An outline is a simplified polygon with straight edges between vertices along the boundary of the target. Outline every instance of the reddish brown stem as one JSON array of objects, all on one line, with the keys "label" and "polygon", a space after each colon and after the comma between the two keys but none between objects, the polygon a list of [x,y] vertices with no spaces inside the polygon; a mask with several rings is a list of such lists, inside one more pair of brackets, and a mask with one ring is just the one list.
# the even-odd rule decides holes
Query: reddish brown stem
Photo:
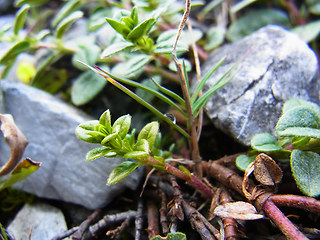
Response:
[{"label": "reddish brown stem", "polygon": [[158,210],[155,205],[152,201],[149,201],[147,204],[148,223],[148,231],[149,239],[150,239],[155,236],[159,234],[159,229],[158,214]]},{"label": "reddish brown stem", "polygon": [[282,206],[300,208],[313,212],[319,213],[320,211],[320,201],[316,200],[316,199],[304,196],[291,195],[287,194],[285,195],[275,195],[271,196],[271,200],[278,206]]},{"label": "reddish brown stem", "polygon": [[273,202],[271,199],[267,199],[264,203],[263,207],[263,211],[265,212],[267,216],[271,218],[272,220],[282,232],[288,239],[301,240],[307,240],[308,238],[294,226],[291,222],[277,207]]}]

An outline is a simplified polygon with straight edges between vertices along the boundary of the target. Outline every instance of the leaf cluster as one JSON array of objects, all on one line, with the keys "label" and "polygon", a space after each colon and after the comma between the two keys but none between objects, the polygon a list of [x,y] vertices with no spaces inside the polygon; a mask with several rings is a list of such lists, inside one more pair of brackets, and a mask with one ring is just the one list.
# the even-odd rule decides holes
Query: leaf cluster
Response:
[{"label": "leaf cluster", "polygon": [[112,125],[110,111],[106,110],[100,117],[99,120],[90,121],[79,125],[76,129],[76,135],[82,140],[87,142],[101,145],[100,147],[90,150],[86,156],[86,160],[89,161],[102,157],[112,158],[113,157],[121,157],[126,159],[130,159],[135,161],[124,161],[115,168],[110,175],[108,180],[108,184],[113,184],[121,180],[139,166],[149,164],[149,159],[153,159],[153,166],[160,169],[164,167],[166,157],[170,156],[170,153],[159,149],[161,141],[161,134],[158,134],[159,128],[159,123],[156,121],[146,124],[135,138],[136,130],[134,129],[130,132],[129,132],[131,124],[131,115],[126,115],[119,117]]},{"label": "leaf cluster", "polygon": [[278,137],[278,139],[268,133],[263,133],[255,135],[251,140],[252,151],[249,152],[249,156],[242,155],[237,158],[236,163],[240,170],[245,170],[248,165],[253,162],[257,155],[262,152],[269,154],[279,161],[284,162],[290,162],[291,170],[298,187],[306,195],[314,197],[320,195],[320,174],[319,170],[320,164],[320,107],[316,104],[305,100],[293,98],[289,100],[284,104],[281,117],[275,127]]}]

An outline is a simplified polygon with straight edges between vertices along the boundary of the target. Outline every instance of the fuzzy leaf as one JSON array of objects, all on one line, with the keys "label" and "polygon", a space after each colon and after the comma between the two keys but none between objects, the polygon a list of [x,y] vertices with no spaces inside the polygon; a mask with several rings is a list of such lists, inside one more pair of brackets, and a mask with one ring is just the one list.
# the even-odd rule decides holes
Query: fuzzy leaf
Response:
[{"label": "fuzzy leaf", "polygon": [[99,123],[105,127],[109,134],[110,133],[112,132],[111,121],[111,114],[109,109],[107,110],[101,115],[99,119]]},{"label": "fuzzy leaf", "polygon": [[75,131],[77,136],[82,140],[91,143],[100,144],[100,143],[103,139],[105,136],[105,135],[95,130],[96,126],[100,123],[96,120],[92,120],[81,124],[77,126]]},{"label": "fuzzy leaf", "polygon": [[297,185],[301,191],[305,194],[310,197],[316,197],[320,195],[320,157],[317,153],[309,151],[293,150],[290,161],[292,173]]},{"label": "fuzzy leaf", "polygon": [[271,134],[267,133],[261,133],[253,136],[253,137],[251,140],[251,144],[252,148],[258,151],[263,152],[272,152],[281,150],[283,148],[280,146],[276,145],[276,139]]},{"label": "fuzzy leaf", "polygon": [[245,171],[247,167],[248,167],[250,163],[254,161],[256,156],[250,156],[250,157],[246,155],[240,155],[236,158],[235,163],[236,165],[239,170],[244,171]]},{"label": "fuzzy leaf", "polygon": [[116,127],[119,126],[119,131],[118,133],[123,140],[126,136],[130,128],[131,124],[131,117],[128,113],[127,115],[122,116],[117,119],[114,123],[112,127],[114,128],[118,128]]},{"label": "fuzzy leaf", "polygon": [[138,139],[134,147],[134,151],[140,151],[147,152],[147,154],[150,150],[150,147],[148,141],[145,139]]},{"label": "fuzzy leaf", "polygon": [[88,65],[92,65],[96,64],[96,63],[99,58],[100,53],[100,49],[97,45],[93,44],[91,46],[91,44],[86,46],[82,45],[80,46],[80,50],[73,55],[72,60],[72,64],[79,69],[84,71],[87,70],[87,67],[80,63],[79,60],[88,64]]},{"label": "fuzzy leaf", "polygon": [[113,169],[109,176],[107,183],[109,185],[115,184],[116,183],[120,181],[126,177],[140,165],[141,164],[134,162],[130,161],[126,161],[121,163],[120,163],[117,167]]},{"label": "fuzzy leaf", "polygon": [[144,67],[148,64],[151,59],[150,60],[150,56],[142,54],[140,54],[133,57],[129,60],[118,64],[113,67],[111,72],[114,75],[122,76],[126,78],[135,78],[139,76],[143,71]]},{"label": "fuzzy leaf", "polygon": [[114,54],[124,51],[130,50],[134,48],[135,46],[135,45],[129,42],[125,41],[119,41],[121,42],[116,42],[110,45],[106,48],[105,48],[101,54],[101,58],[104,58],[109,57]]},{"label": "fuzzy leaf", "polygon": [[111,18],[106,18],[106,20],[111,26],[114,30],[121,34],[125,39],[127,35],[128,35],[131,30],[129,27],[124,24],[117,21]]},{"label": "fuzzy leaf", "polygon": [[157,21],[153,18],[149,18],[151,19],[147,19],[138,25],[134,28],[132,30],[127,36],[126,38],[130,41],[135,42],[133,41],[137,41],[140,38],[145,35],[150,31],[152,27],[156,22]]},{"label": "fuzzy leaf", "polygon": [[87,151],[86,157],[86,161],[91,161],[104,156],[108,154],[111,154],[109,153],[113,151],[108,147],[106,147],[102,146],[102,147],[95,148],[91,150],[88,153]]},{"label": "fuzzy leaf", "polygon": [[[282,137],[287,136],[303,137],[307,137],[320,138],[320,108],[315,104],[310,102],[295,100],[293,100],[287,103],[286,103],[283,109],[283,114],[280,118],[276,126],[276,130],[278,135]],[[296,107],[293,105],[296,104]]]},{"label": "fuzzy leaf", "polygon": [[72,13],[61,21],[58,25],[56,29],[56,30],[55,34],[57,38],[61,39],[66,32],[71,26],[74,22],[83,17],[83,12],[79,10]]},{"label": "fuzzy leaf", "polygon": [[113,140],[117,138],[118,134],[117,133],[113,133],[111,134],[110,134],[103,138],[103,139],[100,144],[106,146],[104,145],[109,145],[108,143]]},{"label": "fuzzy leaf", "polygon": [[156,121],[154,121],[146,125],[145,126],[140,132],[137,138],[137,141],[139,141],[142,139],[143,139],[147,140],[149,145],[149,149],[151,149],[152,148],[159,130],[159,123]]},{"label": "fuzzy leaf", "polygon": [[18,163],[19,162],[28,143],[28,141],[22,132],[15,123],[13,118],[12,115],[8,114],[0,114],[1,128],[1,130],[4,136],[4,138],[6,142],[10,148],[10,157],[6,164],[1,167],[0,172],[0,176],[3,176],[7,174],[14,169],[14,168]]},{"label": "fuzzy leaf", "polygon": [[20,8],[16,14],[14,25],[13,31],[15,32],[13,33],[17,35],[22,28],[23,28],[27,14],[30,8],[30,5],[26,4]]},{"label": "fuzzy leaf", "polygon": [[27,158],[17,165],[7,179],[6,178],[4,182],[1,182],[0,187],[0,191],[8,187],[9,187],[18,182],[21,181],[29,176],[34,172],[41,166],[41,162],[37,162]]},{"label": "fuzzy leaf", "polygon": [[207,33],[207,41],[205,45],[204,44],[204,49],[207,51],[211,51],[213,50],[222,44],[225,38],[225,34],[226,32],[225,28],[219,27],[211,27]]},{"label": "fuzzy leaf", "polygon": [[312,42],[310,41],[315,40],[320,33],[320,20],[312,22],[311,22],[302,26],[299,26],[292,29],[290,30],[298,34],[303,40],[307,42]]},{"label": "fuzzy leaf", "polygon": [[78,106],[85,104],[92,100],[105,86],[108,83],[105,79],[100,76],[89,70],[79,76],[72,87],[71,92],[71,99],[73,103],[74,104]]}]

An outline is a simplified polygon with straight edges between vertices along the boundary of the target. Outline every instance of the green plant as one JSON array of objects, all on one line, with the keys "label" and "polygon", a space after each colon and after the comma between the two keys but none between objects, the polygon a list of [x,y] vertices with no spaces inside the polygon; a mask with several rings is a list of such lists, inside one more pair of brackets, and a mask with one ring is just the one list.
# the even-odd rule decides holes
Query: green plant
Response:
[{"label": "green plant", "polygon": [[275,129],[279,138],[278,141],[275,137],[268,133],[263,133],[255,135],[252,139],[251,142],[252,151],[249,152],[249,156],[241,155],[237,158],[236,163],[238,167],[242,170],[246,169],[249,164],[255,159],[258,154],[262,152],[267,153],[279,161],[284,162],[290,162],[291,170],[298,187],[302,192],[308,196],[315,197],[320,195],[320,180],[319,178],[320,174],[319,170],[320,164],[320,107],[317,105],[308,101],[297,99],[290,99],[284,104],[281,117],[280,117]]}]

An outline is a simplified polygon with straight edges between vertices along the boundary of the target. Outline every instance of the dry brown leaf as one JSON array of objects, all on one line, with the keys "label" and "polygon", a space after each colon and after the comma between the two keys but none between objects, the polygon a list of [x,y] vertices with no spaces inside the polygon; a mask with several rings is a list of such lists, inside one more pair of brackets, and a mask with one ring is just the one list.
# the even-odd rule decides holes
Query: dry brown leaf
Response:
[{"label": "dry brown leaf", "polygon": [[214,211],[214,214],[222,218],[231,218],[241,220],[255,220],[263,218],[264,216],[260,214],[258,214],[255,208],[252,204],[246,202],[238,201],[239,202],[226,203],[222,205],[217,206]]},{"label": "dry brown leaf", "polygon": [[282,171],[280,168],[272,158],[265,154],[261,153],[256,158],[254,164],[254,175],[257,180],[258,181],[262,184],[268,186],[274,186],[281,181],[282,177]]},{"label": "dry brown leaf", "polygon": [[254,170],[254,162],[253,162],[249,164],[245,171],[244,176],[242,183],[242,190],[244,195],[247,199],[251,201],[253,199],[252,194],[247,191],[247,189],[249,185],[249,177]]},{"label": "dry brown leaf", "polygon": [[0,114],[0,120],[2,124],[1,126],[1,130],[3,133],[6,142],[10,148],[10,157],[8,161],[6,163],[0,170],[0,176],[3,176],[7,174],[14,169],[14,168],[18,163],[19,162],[28,143],[27,139],[26,138],[19,128],[17,127],[11,114]]}]

